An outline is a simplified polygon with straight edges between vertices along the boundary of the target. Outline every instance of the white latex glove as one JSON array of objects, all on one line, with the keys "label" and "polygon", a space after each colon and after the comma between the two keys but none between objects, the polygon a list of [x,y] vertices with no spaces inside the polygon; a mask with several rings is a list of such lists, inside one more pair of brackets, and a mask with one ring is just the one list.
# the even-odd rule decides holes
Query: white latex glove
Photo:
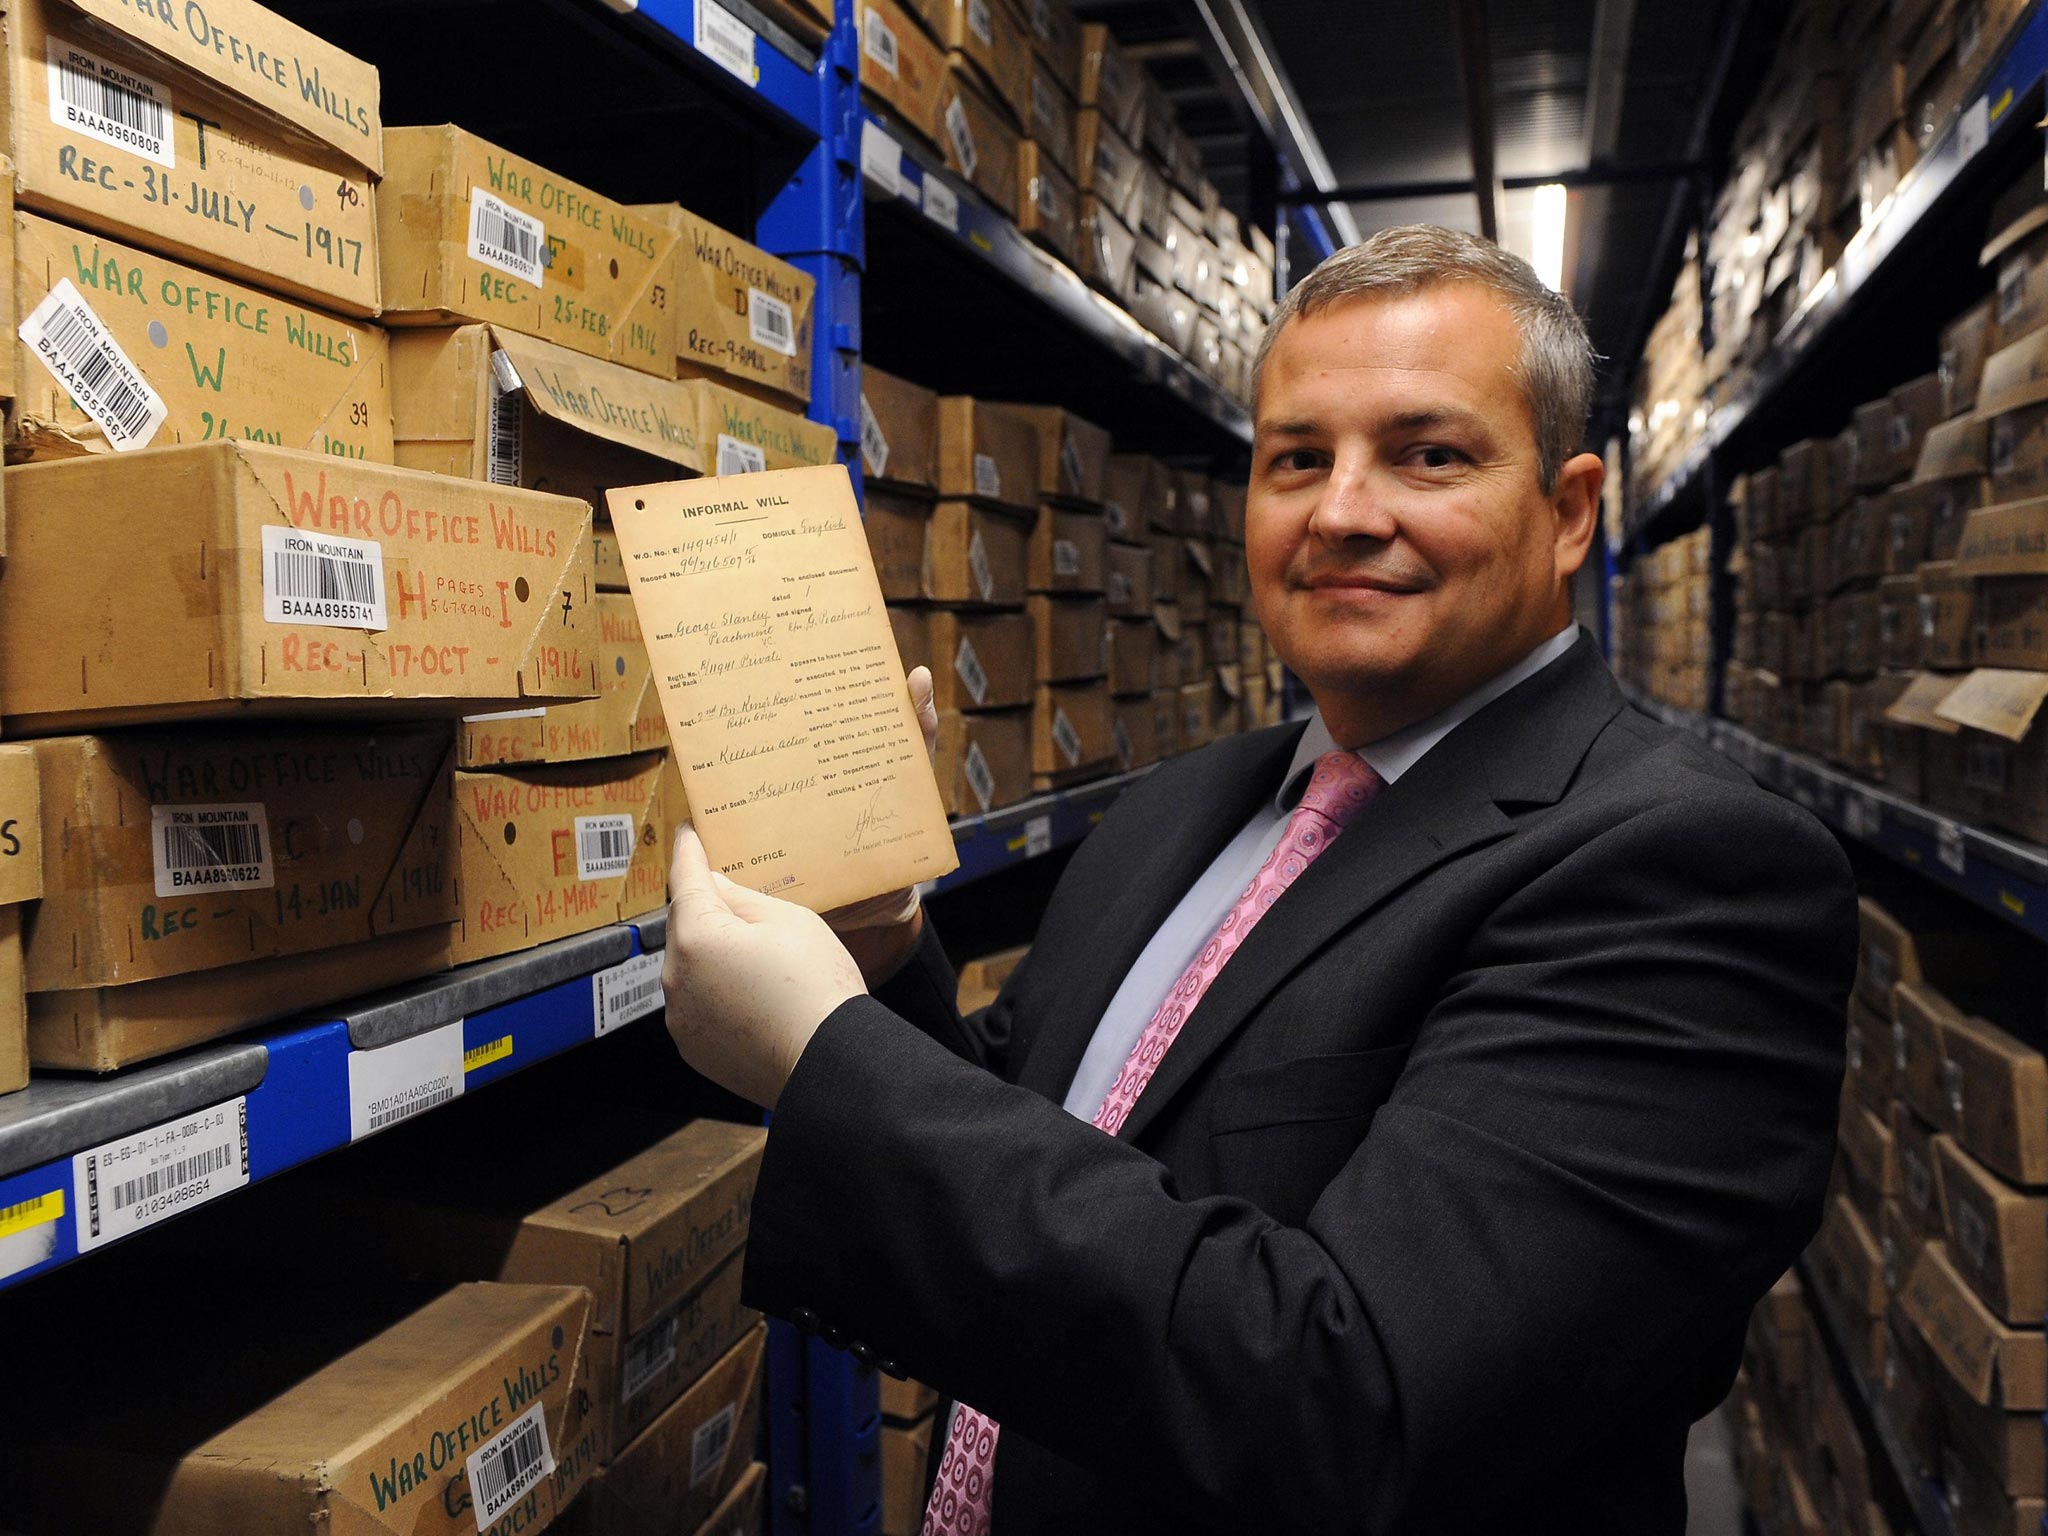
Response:
[{"label": "white latex glove", "polygon": [[686,824],[677,834],[672,861],[666,954],[663,971],[667,1026],[685,1062],[705,1077],[761,1106],[772,1109],[806,1045],[824,1019],[842,1003],[867,991],[858,965],[824,922],[806,908],[744,888],[710,867],[696,832]]},{"label": "white latex glove", "polygon": [[[871,982],[878,983],[900,965],[914,946],[920,923],[921,903],[914,885],[853,903],[822,913],[827,925],[847,942]],[[911,669],[906,680],[929,759],[935,755],[938,723],[931,672],[922,666]]]}]

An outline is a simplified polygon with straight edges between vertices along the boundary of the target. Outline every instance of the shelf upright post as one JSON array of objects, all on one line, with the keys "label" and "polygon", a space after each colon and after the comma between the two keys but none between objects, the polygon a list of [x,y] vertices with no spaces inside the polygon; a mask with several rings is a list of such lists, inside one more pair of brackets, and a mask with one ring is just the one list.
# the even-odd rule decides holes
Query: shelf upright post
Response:
[{"label": "shelf upright post", "polygon": [[[767,201],[757,225],[756,243],[815,278],[810,419],[833,428],[860,494],[861,277],[864,263],[864,215],[860,152],[859,49],[854,0],[837,0],[835,25],[822,50],[814,76],[820,134],[789,181]],[[771,1322],[768,1405],[772,1536],[865,1536],[878,1528],[880,1519],[879,1386],[874,1370],[781,1322]]]}]

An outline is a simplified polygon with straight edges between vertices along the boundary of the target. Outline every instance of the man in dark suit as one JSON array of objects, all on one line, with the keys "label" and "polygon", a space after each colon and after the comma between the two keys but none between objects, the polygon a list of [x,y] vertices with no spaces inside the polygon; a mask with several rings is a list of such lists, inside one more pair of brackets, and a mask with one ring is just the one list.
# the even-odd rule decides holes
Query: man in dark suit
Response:
[{"label": "man in dark suit", "polygon": [[1470,237],[1407,228],[1337,254],[1290,295],[1262,353],[1246,550],[1260,621],[1317,703],[1317,716],[1170,760],[1129,792],[1073,857],[1026,960],[989,1010],[962,1020],[937,937],[913,910],[824,921],[713,877],[691,835],[678,842],[667,976],[671,1030],[693,1065],[776,1110],[755,1204],[745,1280],[751,1302],[959,1398],[925,1531],[1023,1533],[1250,1531],[1681,1533],[1686,1430],[1728,1390],[1750,1308],[1816,1229],[1831,1160],[1855,930],[1851,875],[1827,833],[1707,749],[1627,707],[1567,597],[1596,529],[1602,463],[1581,451],[1591,359],[1578,318],[1521,263]]}]

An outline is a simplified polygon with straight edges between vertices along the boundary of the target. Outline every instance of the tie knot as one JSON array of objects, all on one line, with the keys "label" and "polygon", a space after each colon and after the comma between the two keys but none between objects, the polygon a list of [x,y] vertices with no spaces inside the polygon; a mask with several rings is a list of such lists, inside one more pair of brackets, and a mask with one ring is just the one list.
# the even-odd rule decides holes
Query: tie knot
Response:
[{"label": "tie knot", "polygon": [[1339,750],[1323,754],[1316,761],[1299,803],[1300,808],[1312,809],[1327,817],[1341,828],[1384,787],[1384,779],[1356,752]]}]

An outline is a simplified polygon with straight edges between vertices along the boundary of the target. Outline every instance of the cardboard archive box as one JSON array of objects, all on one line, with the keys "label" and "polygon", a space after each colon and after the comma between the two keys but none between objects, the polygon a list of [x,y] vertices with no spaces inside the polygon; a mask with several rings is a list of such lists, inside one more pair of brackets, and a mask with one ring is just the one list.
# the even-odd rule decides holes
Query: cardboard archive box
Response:
[{"label": "cardboard archive box", "polygon": [[1027,586],[1033,593],[1102,593],[1107,585],[1109,547],[1106,521],[1101,513],[1048,504],[1039,508],[1029,544]]},{"label": "cardboard archive box", "polygon": [[[89,234],[26,212],[12,222],[16,313],[31,335],[17,337],[7,449],[12,461],[231,437],[382,463],[393,462],[389,360],[385,334],[376,326],[331,315],[103,236]],[[105,366],[116,353],[126,366]]]},{"label": "cardboard archive box", "polygon": [[1031,502],[1099,509],[1105,498],[1111,449],[1110,434],[1060,407],[1008,403],[1001,408],[1029,422],[1036,431],[1037,478]]},{"label": "cardboard archive box", "polygon": [[1072,181],[1080,173],[1077,152],[1077,111],[1072,92],[1058,68],[1040,56],[1033,59],[1030,87],[1030,110],[1026,125],[1028,139],[1037,144],[1041,152]]},{"label": "cardboard archive box", "polygon": [[38,779],[33,748],[25,745],[0,746],[0,1094],[24,1088],[29,1078],[28,1027],[25,994],[24,903],[40,897],[43,891],[41,818]]},{"label": "cardboard archive box", "polygon": [[1158,762],[1163,757],[1158,731],[1159,713],[1150,694],[1116,699],[1114,703],[1113,736],[1118,767],[1126,772]]},{"label": "cardboard archive box", "polygon": [[1144,69],[1126,55],[1107,25],[1090,23],[1081,27],[1081,77],[1079,99],[1082,106],[1098,109],[1130,143],[1142,142],[1146,102]]},{"label": "cardboard archive box", "polygon": [[25,0],[7,13],[8,143],[20,206],[321,307],[370,318],[380,308],[376,178],[385,172],[377,70],[249,0],[156,9],[112,0]]},{"label": "cardboard archive box", "polygon": [[945,711],[940,714],[934,769],[946,813],[954,817],[989,812],[1028,798],[1032,788],[1033,711],[1028,707],[1011,709],[970,712]]},{"label": "cardboard archive box", "polygon": [[495,326],[475,325],[397,331],[392,337],[392,392],[398,464],[452,477],[572,495],[602,509],[604,490],[708,471],[711,451],[701,432],[701,402],[688,384],[659,378]]},{"label": "cardboard archive box", "polygon": [[455,1287],[364,1338],[393,1307],[387,1298],[310,1297],[329,1315],[290,1321],[268,1308],[187,1306],[197,1315],[173,1322],[160,1302],[146,1312],[168,1336],[139,1359],[101,1341],[68,1410],[40,1415],[32,1431],[35,1447],[10,1497],[10,1516],[30,1530],[150,1531],[166,1536],[313,1528],[413,1536],[544,1531],[574,1492],[549,1476],[559,1458],[586,1335],[589,1296],[572,1287],[474,1284]]},{"label": "cardboard archive box", "polygon": [[1041,791],[1060,787],[1102,774],[1115,762],[1114,709],[1106,680],[1043,683],[1037,688],[1033,714],[1032,745],[1033,788]]},{"label": "cardboard archive box", "polygon": [[591,1481],[560,1527],[575,1536],[676,1536],[712,1525],[725,1502],[751,1480],[760,1487],[751,1453],[758,1440],[767,1334],[765,1326],[755,1326]]},{"label": "cardboard archive box", "polygon": [[596,694],[589,508],[580,501],[251,444],[217,443],[22,465],[6,471],[13,532],[0,580],[0,710],[29,732],[250,713],[440,714]]},{"label": "cardboard archive box", "polygon": [[[940,93],[937,137],[946,167],[966,180],[1013,223],[1017,218],[1018,168],[1020,136],[1008,119],[1007,111],[990,96],[957,55],[950,60]],[[1002,0],[989,0],[999,8]]]},{"label": "cardboard archive box", "polygon": [[667,301],[673,309],[678,353],[674,370],[679,377],[716,375],[743,391],[764,393],[771,402],[801,411],[809,402],[815,278],[676,204],[644,205],[634,211],[668,228],[676,238]]},{"label": "cardboard archive box", "polygon": [[1028,525],[1006,511],[959,499],[937,502],[878,490],[868,493],[863,523],[884,596],[890,602],[924,599],[955,607],[1021,608],[1026,594]]},{"label": "cardboard archive box", "polygon": [[864,363],[862,368],[861,439],[863,470],[867,482],[928,493],[938,490],[939,397],[935,393]]},{"label": "cardboard archive box", "polygon": [[502,954],[627,919],[664,904],[671,826],[663,779],[664,752],[648,752],[622,758],[461,772],[455,774],[457,923],[450,949],[457,964]]},{"label": "cardboard archive box", "polygon": [[679,236],[671,228],[455,127],[392,128],[386,135],[387,164],[376,211],[386,325],[444,325],[468,321],[490,322],[665,378],[673,376],[677,358],[676,307],[669,297]]},{"label": "cardboard archive box", "polygon": [[471,768],[523,763],[556,763],[667,750],[669,738],[638,615],[628,593],[596,593],[599,697],[594,700],[463,717],[457,732],[457,766]]},{"label": "cardboard archive box", "polygon": [[696,398],[698,432],[710,462],[710,472],[721,476],[767,470],[819,466],[836,462],[839,444],[834,429],[708,378],[685,380],[682,387]]},{"label": "cardboard archive box", "polygon": [[937,489],[942,497],[972,498],[1009,509],[1027,518],[1035,514],[1040,463],[1040,435],[1032,419],[1010,408],[961,395],[938,398]]},{"label": "cardboard archive box", "polygon": [[1027,603],[1034,639],[1034,680],[1039,683],[1066,683],[1103,677],[1110,659],[1106,610],[1102,598],[1090,596],[1050,596],[1033,594]]},{"label": "cardboard archive box", "polygon": [[1080,231],[1080,194],[1073,180],[1038,142],[1026,139],[1019,145],[1018,230],[1070,264],[1078,263]]},{"label": "cardboard archive box", "polygon": [[[940,712],[1003,709],[1027,705],[1033,700],[1035,647],[1033,619],[1027,613],[935,609],[915,612],[921,634],[918,658],[931,667],[934,681],[934,704]],[[904,653],[906,669],[916,664],[908,651]]]},{"label": "cardboard archive box", "polygon": [[2022,1326],[2038,1326],[2048,1310],[2048,1196],[2027,1193],[2005,1182],[1949,1139],[1941,1137],[1938,1152],[1948,1257],[1986,1305],[2003,1320]]},{"label": "cardboard archive box", "polygon": [[[557,1445],[558,1460],[575,1451],[593,1466],[607,1464],[755,1326],[759,1316],[739,1302],[740,1266],[765,1134],[760,1128],[701,1118],[571,1186],[559,1163],[536,1148],[507,1156],[492,1180],[480,1182],[447,1168],[408,1182],[380,1180],[377,1194],[354,1188],[337,1191],[339,1209],[377,1230],[407,1255],[406,1265],[437,1279],[580,1287],[591,1296],[589,1338],[567,1445]],[[571,1176],[597,1166],[588,1154],[570,1162]]]},{"label": "cardboard archive box", "polygon": [[864,94],[886,107],[887,115],[938,148],[943,130],[939,122],[943,110],[947,65],[945,50],[896,0],[859,0],[858,15],[861,43],[860,79]]},{"label": "cardboard archive box", "polygon": [[27,924],[25,958],[32,1058],[46,1066],[106,1070],[355,992],[445,964],[448,923],[455,917],[449,728],[417,724],[383,727],[138,732],[41,740],[31,747],[39,783],[44,891]]},{"label": "cardboard archive box", "polygon": [[1033,56],[1023,24],[1005,0],[923,0],[924,13],[939,22],[939,38],[947,45],[953,69],[969,66],[978,85],[1019,125],[1030,121],[1029,83]]},{"label": "cardboard archive box", "polygon": [[[963,1016],[992,1004],[1030,951],[1027,944],[964,960],[958,971],[957,1006]],[[880,1383],[882,1413],[886,1416],[913,1419],[929,1413],[937,1406],[937,1392],[916,1382],[884,1376]]]}]

